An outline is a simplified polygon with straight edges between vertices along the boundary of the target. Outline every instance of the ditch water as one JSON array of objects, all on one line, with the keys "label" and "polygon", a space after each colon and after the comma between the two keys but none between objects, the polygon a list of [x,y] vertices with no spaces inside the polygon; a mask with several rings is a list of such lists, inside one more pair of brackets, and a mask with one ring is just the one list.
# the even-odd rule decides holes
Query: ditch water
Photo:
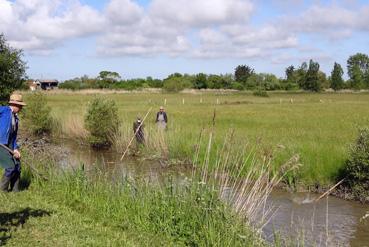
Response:
[{"label": "ditch water", "polygon": [[[333,197],[324,198],[316,202],[311,202],[320,195],[311,193],[291,193],[280,190],[274,190],[268,200],[268,204],[271,204],[276,209],[268,224],[264,227],[263,232],[266,239],[273,242],[274,232],[280,232],[282,236],[289,237],[293,240],[299,239],[307,246],[353,246],[362,247],[369,246],[369,218],[362,220],[361,219],[369,210],[369,205],[363,205],[357,202],[353,202],[340,199]],[[170,176],[179,184],[185,181],[186,177],[190,175],[189,169],[182,166],[175,166],[169,167],[155,160],[146,160],[138,158],[125,157],[122,163],[120,155],[112,152],[97,152],[88,148],[76,145],[69,142],[63,143],[68,149],[68,154],[62,161],[62,165],[70,165],[77,166],[83,163],[87,168],[97,166],[111,173],[112,179],[124,176],[136,178],[142,178],[154,183],[160,183],[166,178]]]}]

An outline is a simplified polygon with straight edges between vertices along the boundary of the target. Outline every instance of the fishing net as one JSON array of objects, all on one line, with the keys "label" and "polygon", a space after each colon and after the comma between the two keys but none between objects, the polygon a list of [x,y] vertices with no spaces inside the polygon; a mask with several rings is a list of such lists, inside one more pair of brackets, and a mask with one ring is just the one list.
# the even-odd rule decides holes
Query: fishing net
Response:
[{"label": "fishing net", "polygon": [[0,167],[4,168],[4,169],[12,167],[16,166],[15,165],[15,161],[12,154],[4,147],[0,145]]}]

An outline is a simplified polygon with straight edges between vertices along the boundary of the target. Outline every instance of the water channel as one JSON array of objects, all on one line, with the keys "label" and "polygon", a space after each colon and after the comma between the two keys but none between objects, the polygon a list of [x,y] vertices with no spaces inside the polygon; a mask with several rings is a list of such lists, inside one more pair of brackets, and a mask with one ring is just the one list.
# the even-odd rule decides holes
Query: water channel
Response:
[{"label": "water channel", "polygon": [[[291,193],[280,190],[274,190],[267,201],[276,209],[268,224],[264,227],[263,232],[266,239],[272,241],[275,231],[279,232],[284,236],[304,242],[305,246],[345,246],[362,247],[369,246],[369,218],[362,220],[361,219],[369,210],[369,205],[365,205],[355,202],[343,200],[332,196],[322,199],[317,202],[311,202],[320,195],[309,193]],[[111,173],[116,177],[127,176],[136,178],[138,177],[146,179],[155,183],[159,183],[166,177],[173,176],[179,184],[186,179],[190,173],[188,168],[176,166],[168,167],[157,161],[126,157],[122,163],[119,154],[111,152],[97,152],[88,148],[67,142],[62,144],[68,148],[68,155],[61,163],[76,166],[81,163],[85,164],[87,168],[98,164]]]}]

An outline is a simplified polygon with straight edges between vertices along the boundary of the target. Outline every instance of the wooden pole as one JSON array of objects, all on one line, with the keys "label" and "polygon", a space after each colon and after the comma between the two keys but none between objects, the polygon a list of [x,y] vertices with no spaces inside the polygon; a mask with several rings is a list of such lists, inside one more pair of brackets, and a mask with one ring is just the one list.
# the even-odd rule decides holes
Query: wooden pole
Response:
[{"label": "wooden pole", "polygon": [[327,191],[318,198],[314,201],[316,202],[328,195],[329,193],[344,181],[344,179],[341,180]]}]

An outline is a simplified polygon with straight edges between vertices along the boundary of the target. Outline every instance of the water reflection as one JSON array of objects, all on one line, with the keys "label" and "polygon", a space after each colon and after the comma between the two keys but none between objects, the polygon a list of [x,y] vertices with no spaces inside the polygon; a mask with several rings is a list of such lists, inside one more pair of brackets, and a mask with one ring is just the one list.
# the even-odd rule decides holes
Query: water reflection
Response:
[{"label": "water reflection", "polygon": [[307,193],[291,194],[281,191],[274,191],[271,196],[270,201],[278,208],[269,225],[265,230],[267,236],[271,237],[273,229],[277,229],[285,234],[296,238],[298,236],[306,245],[323,246],[369,246],[369,228],[367,222],[360,222],[360,218],[369,210],[369,207],[355,202],[351,202],[332,197],[322,199],[315,203],[300,203],[306,198],[315,196]]}]

